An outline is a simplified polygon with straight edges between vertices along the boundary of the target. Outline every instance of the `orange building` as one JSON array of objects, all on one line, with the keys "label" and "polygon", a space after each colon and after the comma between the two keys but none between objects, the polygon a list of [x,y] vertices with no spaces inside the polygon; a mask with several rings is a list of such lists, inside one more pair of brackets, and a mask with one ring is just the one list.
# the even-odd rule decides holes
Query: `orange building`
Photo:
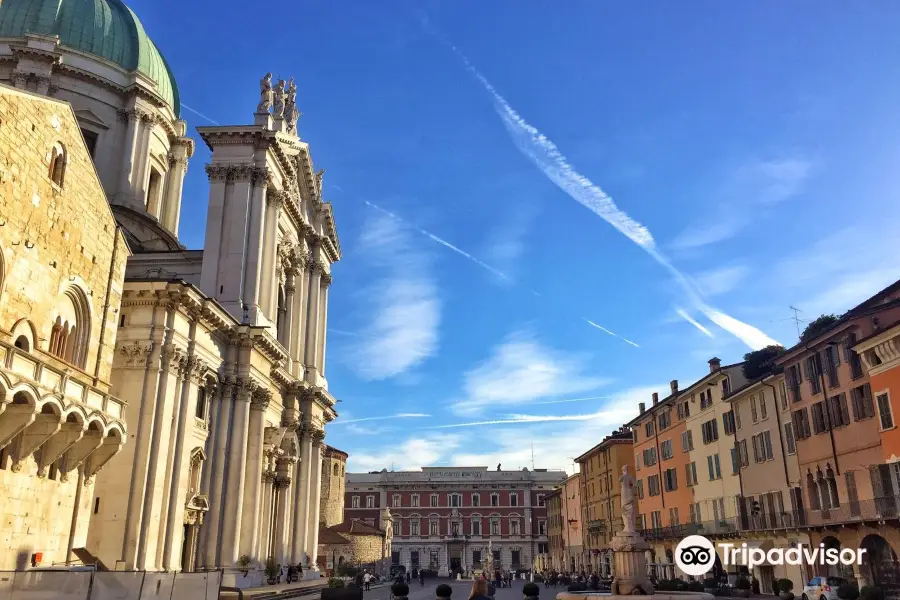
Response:
[{"label": "orange building", "polygon": [[673,551],[678,542],[689,533],[688,515],[692,513],[693,493],[686,476],[690,459],[689,455],[690,445],[686,445],[686,421],[691,405],[680,398],[677,379],[670,383],[671,394],[660,402],[656,393],[652,394],[652,404],[648,411],[643,403],[639,403],[639,416],[626,425],[632,429],[634,446],[635,476],[638,498],[638,520],[637,527],[652,546],[651,572],[659,569],[658,577],[674,577]]},{"label": "orange building", "polygon": [[860,355],[869,374],[870,385],[881,438],[882,452],[886,463],[900,463],[900,430],[897,426],[898,404],[900,400],[900,322],[886,329],[879,330],[858,342],[854,349]]}]

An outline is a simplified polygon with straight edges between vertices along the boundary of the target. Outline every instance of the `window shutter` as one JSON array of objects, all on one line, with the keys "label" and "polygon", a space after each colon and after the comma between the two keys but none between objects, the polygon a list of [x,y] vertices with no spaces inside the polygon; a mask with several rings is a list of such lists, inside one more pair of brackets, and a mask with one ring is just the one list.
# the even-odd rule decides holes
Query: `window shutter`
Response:
[{"label": "window shutter", "polygon": [[766,455],[767,460],[773,460],[774,454],[773,456],[773,451],[770,432],[766,431],[764,434],[765,445]]},{"label": "window shutter", "polygon": [[756,396],[754,393],[750,398],[751,414],[752,423],[756,423],[758,421],[758,417],[756,400]]}]

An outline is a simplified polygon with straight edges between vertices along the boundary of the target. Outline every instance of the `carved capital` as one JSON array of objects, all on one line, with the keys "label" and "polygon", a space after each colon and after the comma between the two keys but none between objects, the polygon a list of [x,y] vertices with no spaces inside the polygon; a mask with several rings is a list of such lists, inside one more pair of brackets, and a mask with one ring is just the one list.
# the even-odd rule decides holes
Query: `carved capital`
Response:
[{"label": "carved capital", "polygon": [[330,273],[324,271],[324,267],[322,273],[321,278],[321,282],[326,288],[330,286],[332,282],[332,277]]},{"label": "carved capital", "polygon": [[226,181],[229,174],[229,167],[223,165],[207,164],[205,168],[208,178],[210,182],[217,181]]},{"label": "carved capital", "polygon": [[269,171],[267,167],[254,167],[256,166],[250,168],[250,174],[252,181],[255,185],[261,186],[265,189],[269,184]]},{"label": "carved capital", "polygon": [[251,402],[251,409],[263,411],[267,409],[272,397],[272,393],[269,389],[263,388],[257,388],[255,392],[253,392]]},{"label": "carved capital", "polygon": [[194,384],[199,384],[205,379],[209,371],[209,368],[206,362],[195,356],[191,356],[188,360],[188,365],[189,377]]},{"label": "carved capital", "polygon": [[310,434],[314,444],[321,445],[324,441],[326,435],[324,430],[318,428],[311,431]]},{"label": "carved capital", "polygon": [[150,357],[153,349],[153,342],[141,342],[135,341],[130,343],[124,343],[118,346],[116,352],[123,362],[125,367],[136,368],[145,368],[148,366]]},{"label": "carved capital", "polygon": [[251,181],[254,175],[255,167],[251,165],[239,165],[230,167],[230,175],[233,180],[238,181]]},{"label": "carved capital", "polygon": [[254,380],[250,378],[240,378],[236,383],[238,399],[245,401],[250,401],[253,395],[259,387],[259,384]]},{"label": "carved capital", "polygon": [[290,486],[291,482],[291,478],[287,476],[277,475],[274,480],[274,486],[277,488],[286,488]]}]

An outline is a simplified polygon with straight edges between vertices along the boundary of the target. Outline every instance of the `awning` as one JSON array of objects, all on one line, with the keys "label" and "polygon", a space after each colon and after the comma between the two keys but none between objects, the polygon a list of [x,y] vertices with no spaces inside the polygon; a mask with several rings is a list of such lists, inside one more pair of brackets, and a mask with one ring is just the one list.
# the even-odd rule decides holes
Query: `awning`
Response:
[{"label": "awning", "polygon": [[[736,540],[730,548],[721,547],[721,542],[716,543],[716,552],[723,567],[727,568],[733,566],[746,566],[748,557],[750,552],[756,550],[766,553],[774,547],[771,539],[764,540],[752,540],[740,541]],[[772,566],[764,557],[763,560],[756,565],[758,566]],[[726,550],[731,554],[726,564]],[[746,551],[744,551],[744,544],[746,544]],[[733,555],[734,560],[731,559]]]}]

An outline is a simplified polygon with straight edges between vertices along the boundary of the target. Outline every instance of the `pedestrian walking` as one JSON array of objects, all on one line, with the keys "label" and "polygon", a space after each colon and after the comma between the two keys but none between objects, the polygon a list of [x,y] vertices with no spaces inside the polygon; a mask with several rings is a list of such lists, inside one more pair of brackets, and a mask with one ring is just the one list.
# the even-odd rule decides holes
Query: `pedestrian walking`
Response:
[{"label": "pedestrian walking", "polygon": [[365,591],[370,591],[370,587],[372,578],[372,575],[368,572],[366,572],[363,577]]}]

